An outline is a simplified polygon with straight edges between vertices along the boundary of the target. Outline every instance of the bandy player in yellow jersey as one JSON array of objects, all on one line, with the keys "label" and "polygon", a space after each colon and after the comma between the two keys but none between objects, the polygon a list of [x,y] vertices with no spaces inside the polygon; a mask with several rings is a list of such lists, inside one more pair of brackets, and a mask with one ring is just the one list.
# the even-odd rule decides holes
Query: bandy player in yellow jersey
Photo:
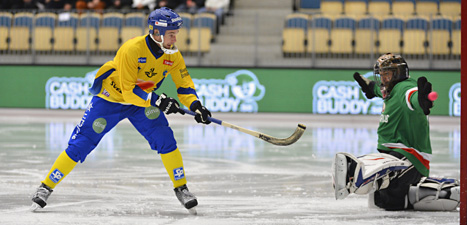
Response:
[{"label": "bandy player in yellow jersey", "polygon": [[59,155],[49,172],[32,198],[33,204],[30,210],[34,211],[46,206],[46,202],[53,190],[73,169],[78,162],[83,163],[88,155],[98,144],[104,135],[110,131],[120,121],[127,118],[149,143],[152,149],[158,152],[161,156],[162,161],[173,183],[176,196],[183,206],[192,213],[196,213],[195,207],[198,203],[196,198],[187,188],[182,158],[172,131],[164,114],[178,113],[185,113],[179,108],[179,104],[175,99],[168,97],[164,94],[159,95],[155,93],[169,73],[176,86],[179,99],[181,103],[197,114],[194,119],[199,123],[209,124],[208,116],[212,116],[210,111],[203,106],[197,96],[193,82],[188,72],[183,58],[175,46],[176,37],[182,24],[182,18],[171,9],[163,7],[150,13],[148,20],[149,34],[133,38],[122,45],[113,60],[104,64],[98,71],[90,91],[94,96],[91,101],[81,120],[72,133],[66,150]]}]

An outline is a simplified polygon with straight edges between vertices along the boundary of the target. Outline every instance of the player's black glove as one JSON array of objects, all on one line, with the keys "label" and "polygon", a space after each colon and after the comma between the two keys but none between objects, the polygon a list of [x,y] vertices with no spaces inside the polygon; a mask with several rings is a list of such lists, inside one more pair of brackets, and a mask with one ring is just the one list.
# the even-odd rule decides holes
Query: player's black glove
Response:
[{"label": "player's black glove", "polygon": [[430,108],[434,107],[433,106],[433,102],[428,99],[428,93],[429,95],[432,91],[432,85],[431,83],[427,81],[426,77],[421,77],[417,79],[418,93],[418,98],[419,104],[423,110],[423,111],[425,115],[429,115],[430,113]]},{"label": "player's black glove", "polygon": [[365,95],[368,99],[370,99],[376,96],[374,92],[375,81],[372,81],[359,74],[358,72],[355,72],[353,76],[356,81],[357,81]]},{"label": "player's black glove", "polygon": [[152,105],[157,107],[167,115],[171,114],[172,113],[177,113],[185,114],[185,112],[184,111],[180,109],[179,104],[176,100],[170,97],[169,97],[164,93],[159,96],[153,92],[152,91],[151,104]]},{"label": "player's black glove", "polygon": [[195,119],[198,123],[209,124],[212,122],[208,119],[208,117],[211,117],[211,113],[210,112],[206,107],[202,106],[200,101],[196,101],[190,106],[190,110],[197,113],[195,117]]}]

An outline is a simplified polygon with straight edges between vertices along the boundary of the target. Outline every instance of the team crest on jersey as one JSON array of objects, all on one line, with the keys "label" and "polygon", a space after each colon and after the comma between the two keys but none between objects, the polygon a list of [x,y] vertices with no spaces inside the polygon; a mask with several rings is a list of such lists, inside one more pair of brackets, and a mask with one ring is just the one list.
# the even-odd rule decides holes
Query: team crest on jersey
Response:
[{"label": "team crest on jersey", "polygon": [[173,170],[174,180],[179,180],[184,178],[184,172],[183,167],[179,167],[181,168],[177,168]]},{"label": "team crest on jersey", "polygon": [[146,63],[146,57],[141,57],[139,58],[138,59],[138,63]]},{"label": "team crest on jersey", "polygon": [[173,61],[165,60],[164,59],[163,64],[166,65],[172,66],[173,65]]},{"label": "team crest on jersey", "polygon": [[150,70],[145,72],[146,76],[150,78],[156,75],[157,73],[153,71],[156,69],[152,68]]},{"label": "team crest on jersey", "polygon": [[56,169],[50,174],[49,178],[52,182],[57,183],[63,178],[64,174],[60,171],[57,169]]}]

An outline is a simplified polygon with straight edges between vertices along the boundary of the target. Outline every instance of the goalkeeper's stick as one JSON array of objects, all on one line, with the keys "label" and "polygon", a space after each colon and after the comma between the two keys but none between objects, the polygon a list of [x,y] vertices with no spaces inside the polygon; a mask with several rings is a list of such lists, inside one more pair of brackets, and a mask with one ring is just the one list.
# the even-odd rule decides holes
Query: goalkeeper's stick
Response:
[{"label": "goalkeeper's stick", "polygon": [[[290,145],[296,142],[302,135],[306,129],[306,126],[302,124],[298,124],[298,126],[295,131],[290,137],[286,138],[279,138],[273,137],[269,135],[255,131],[250,130],[221,120],[215,118],[209,117],[208,116],[208,120],[214,123],[221,125],[225,127],[231,128],[258,138],[275,145],[284,146]],[[182,110],[187,114],[194,116],[196,115],[196,113],[186,109],[180,108]]]}]

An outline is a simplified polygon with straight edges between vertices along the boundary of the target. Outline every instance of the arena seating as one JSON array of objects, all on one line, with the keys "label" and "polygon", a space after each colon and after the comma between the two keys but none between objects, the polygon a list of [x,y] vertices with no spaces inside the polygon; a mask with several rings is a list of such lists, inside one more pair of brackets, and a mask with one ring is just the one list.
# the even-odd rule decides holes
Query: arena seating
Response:
[{"label": "arena seating", "polygon": [[[29,52],[33,50],[38,52],[61,53],[68,52],[80,54],[84,52],[105,53],[113,53],[126,41],[134,37],[148,33],[147,22],[147,14],[143,12],[130,12],[126,13],[116,12],[106,12],[101,14],[93,12],[84,12],[80,14],[72,12],[9,12],[0,12],[0,51],[12,53]],[[210,43],[214,41],[218,31],[216,15],[209,13],[202,13],[194,15],[186,13],[180,13],[184,23],[177,38],[177,46],[181,52],[210,52]]]},{"label": "arena seating", "polygon": [[[367,55],[372,53],[381,54],[387,52],[396,52],[409,55],[420,56],[432,55],[439,56],[460,56],[460,0],[333,0],[323,0],[321,4],[321,11],[309,14],[308,28],[305,39],[301,38],[302,34],[292,34],[286,22],[284,29],[283,42],[293,46],[293,42],[299,42],[295,46],[294,52],[300,52],[326,54],[353,54]],[[306,5],[305,0],[301,0],[301,6]],[[307,16],[302,13],[302,18]],[[287,52],[283,47],[283,53]],[[367,11],[362,9],[366,7]],[[450,8],[449,12],[445,11]]]}]

